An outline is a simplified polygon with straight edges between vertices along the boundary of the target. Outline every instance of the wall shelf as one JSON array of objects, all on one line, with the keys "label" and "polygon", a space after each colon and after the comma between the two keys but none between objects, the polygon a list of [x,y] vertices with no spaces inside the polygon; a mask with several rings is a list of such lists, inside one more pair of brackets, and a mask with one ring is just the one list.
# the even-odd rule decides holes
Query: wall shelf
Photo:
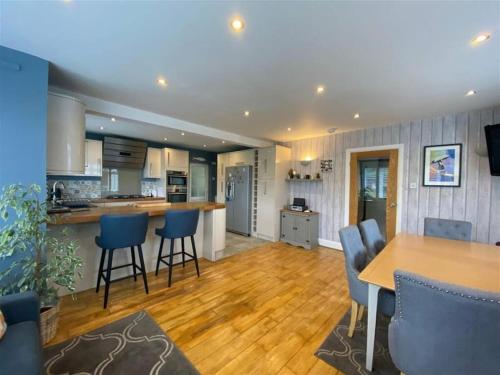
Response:
[{"label": "wall shelf", "polygon": [[285,181],[290,182],[319,182],[324,180],[322,179],[304,179],[294,179],[286,178]]}]

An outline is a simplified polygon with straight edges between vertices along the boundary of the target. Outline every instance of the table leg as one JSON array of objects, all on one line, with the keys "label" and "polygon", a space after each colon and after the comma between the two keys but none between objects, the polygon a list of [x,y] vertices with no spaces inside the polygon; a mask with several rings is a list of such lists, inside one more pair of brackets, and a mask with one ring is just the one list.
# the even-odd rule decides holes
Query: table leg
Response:
[{"label": "table leg", "polygon": [[368,371],[372,371],[373,363],[374,346],[376,326],[377,311],[378,299],[378,295],[380,288],[379,286],[373,284],[369,284],[368,289],[368,315],[367,336],[366,359],[366,368]]}]

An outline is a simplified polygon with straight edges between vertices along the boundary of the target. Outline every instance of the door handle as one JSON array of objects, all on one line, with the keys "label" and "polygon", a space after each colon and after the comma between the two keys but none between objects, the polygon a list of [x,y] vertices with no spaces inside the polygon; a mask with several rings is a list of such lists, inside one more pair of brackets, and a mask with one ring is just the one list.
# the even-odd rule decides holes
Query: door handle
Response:
[{"label": "door handle", "polygon": [[391,203],[390,206],[390,208],[393,208],[397,206],[397,204],[395,203]]}]

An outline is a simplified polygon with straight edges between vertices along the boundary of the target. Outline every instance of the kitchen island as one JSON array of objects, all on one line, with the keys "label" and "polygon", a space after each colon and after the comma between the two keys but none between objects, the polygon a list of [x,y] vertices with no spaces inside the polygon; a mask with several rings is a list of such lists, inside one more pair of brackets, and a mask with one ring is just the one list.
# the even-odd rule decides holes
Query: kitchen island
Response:
[{"label": "kitchen island", "polygon": [[[140,213],[147,212],[149,216],[149,224],[145,242],[142,246],[146,268],[148,273],[155,270],[160,241],[160,237],[155,234],[155,229],[163,227],[165,212],[169,210],[200,209],[200,215],[195,240],[198,256],[215,262],[215,252],[224,249],[226,228],[225,205],[211,202],[167,203],[163,201],[149,201],[139,202],[135,201],[126,206],[102,207],[91,207],[89,210],[55,214],[50,215],[53,222],[47,227],[53,236],[62,237],[64,228],[69,231],[69,238],[77,241],[79,248],[77,252],[84,262],[84,268],[82,272],[82,279],[77,281],[77,291],[95,288],[99,266],[100,250],[93,239],[100,234],[99,218],[103,215],[108,214],[112,215]],[[130,252],[125,249],[121,251],[116,251],[113,258],[113,266],[131,263]],[[132,275],[132,267],[113,270],[113,279],[124,277]],[[186,241],[186,252],[192,253],[190,241]],[[163,250],[163,255],[167,254],[169,245],[166,241]],[[175,240],[176,251],[180,250],[180,240]],[[181,259],[174,259],[175,263]],[[161,268],[166,267],[162,263]]]}]

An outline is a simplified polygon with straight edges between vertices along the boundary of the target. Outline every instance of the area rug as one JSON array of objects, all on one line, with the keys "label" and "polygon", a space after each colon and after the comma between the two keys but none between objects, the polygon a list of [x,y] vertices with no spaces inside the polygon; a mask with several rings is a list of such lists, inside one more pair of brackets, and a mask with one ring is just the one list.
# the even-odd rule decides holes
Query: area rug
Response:
[{"label": "area rug", "polygon": [[363,320],[357,322],[354,334],[351,339],[347,336],[350,319],[350,312],[349,310],[325,340],[315,354],[319,358],[347,375],[368,375],[372,374],[383,375],[399,375],[400,371],[395,367],[391,359],[388,348],[388,326],[390,318],[382,316],[378,316],[377,321],[377,328],[375,338],[375,346],[373,368],[373,372],[367,371],[365,367],[366,353],[366,322],[367,314],[364,314]]},{"label": "area rug", "polygon": [[47,374],[55,375],[70,374],[81,374],[106,375],[125,374],[129,375],[138,374],[158,375],[163,374],[200,374],[184,355],[146,312],[141,311],[88,333],[59,344],[45,348],[43,352],[44,356],[44,367]]}]

